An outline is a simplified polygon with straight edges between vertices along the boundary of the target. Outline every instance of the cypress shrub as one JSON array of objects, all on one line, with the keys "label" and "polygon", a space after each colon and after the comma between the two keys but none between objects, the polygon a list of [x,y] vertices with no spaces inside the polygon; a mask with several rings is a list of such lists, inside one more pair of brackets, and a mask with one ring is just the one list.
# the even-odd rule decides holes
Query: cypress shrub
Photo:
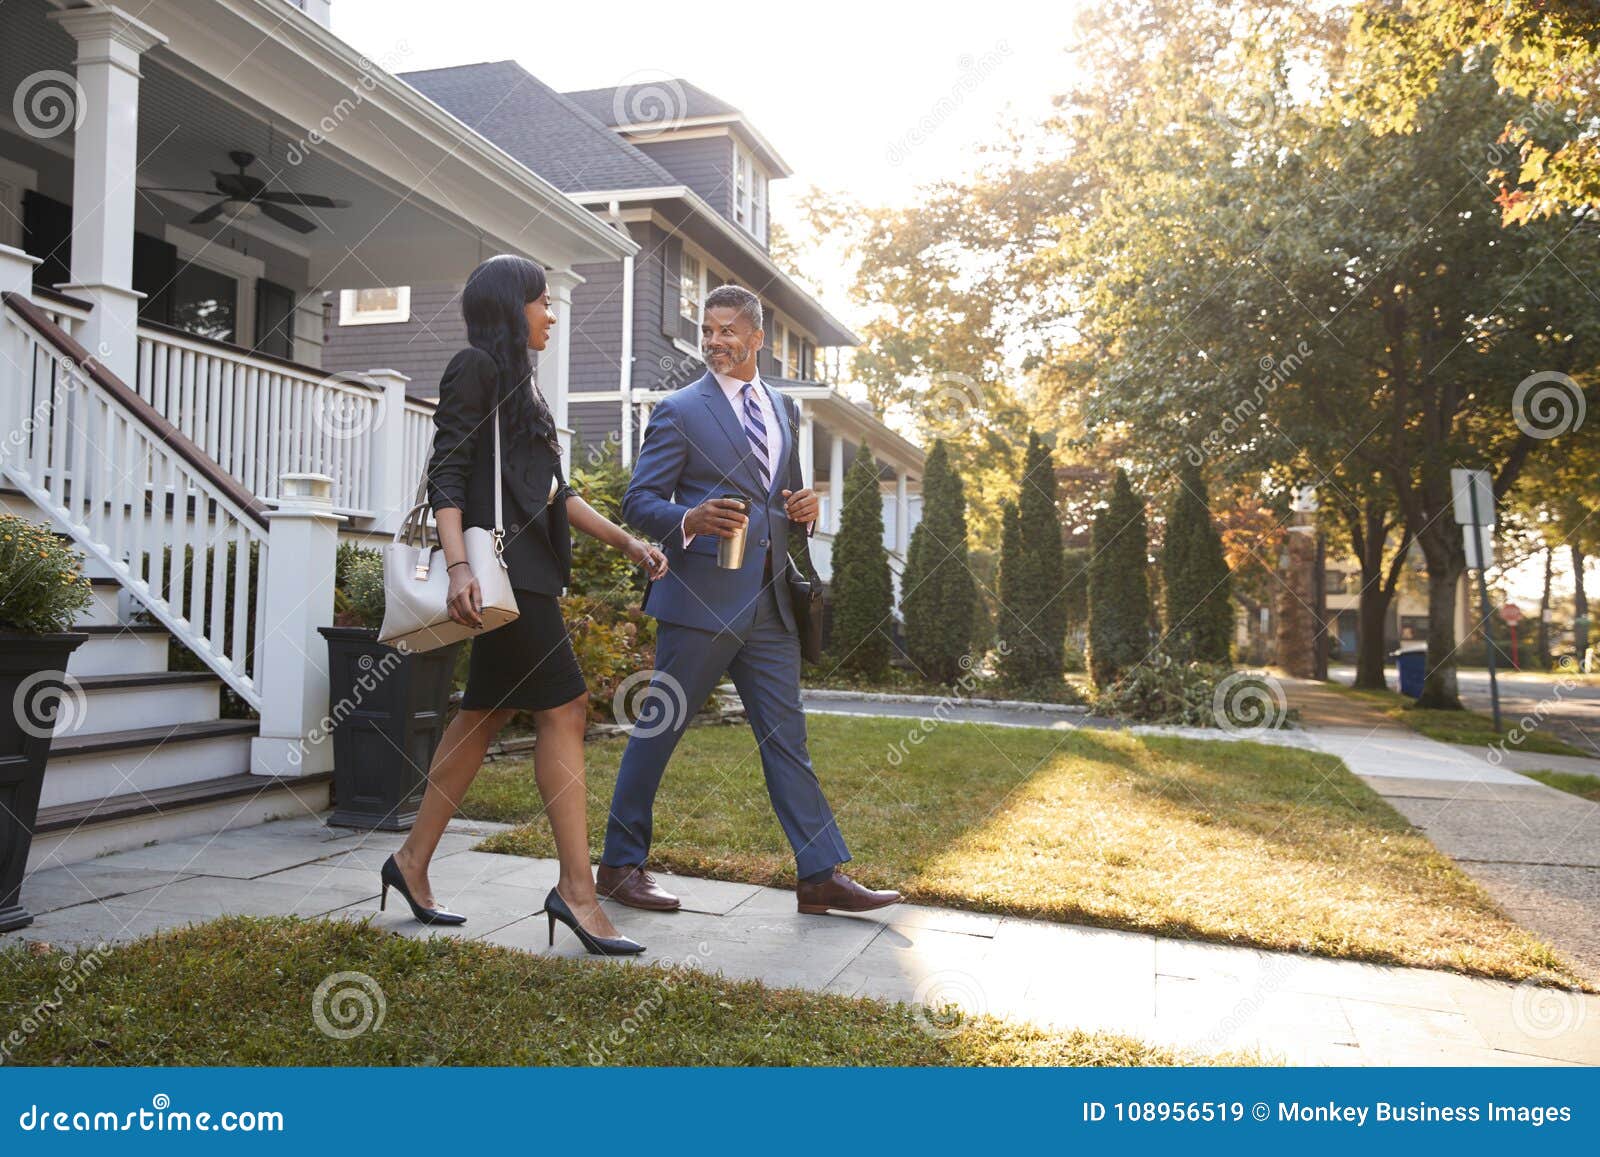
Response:
[{"label": "cypress shrub", "polygon": [[845,479],[839,530],[833,544],[831,585],[833,600],[831,647],[837,668],[880,679],[887,671],[891,648],[892,578],[883,541],[884,528],[878,468],[869,446],[862,444]]},{"label": "cypress shrub", "polygon": [[925,678],[952,685],[964,671],[960,660],[970,653],[974,618],[975,586],[969,566],[964,490],[961,478],[951,469],[947,449],[942,441],[935,441],[924,466],[922,518],[911,534],[902,584],[902,610],[908,655]]},{"label": "cypress shrub", "polygon": [[1166,617],[1165,650],[1182,662],[1227,663],[1230,657],[1234,624],[1230,577],[1220,536],[1211,518],[1204,479],[1196,467],[1185,465],[1168,511],[1162,561]]},{"label": "cypress shrub", "polygon": [[1109,688],[1123,673],[1144,660],[1149,648],[1149,619],[1151,611],[1147,571],[1147,531],[1143,498],[1134,492],[1125,471],[1118,469],[1104,507],[1096,515],[1093,523],[1089,585],[1089,635],[1091,676],[1099,689]]}]

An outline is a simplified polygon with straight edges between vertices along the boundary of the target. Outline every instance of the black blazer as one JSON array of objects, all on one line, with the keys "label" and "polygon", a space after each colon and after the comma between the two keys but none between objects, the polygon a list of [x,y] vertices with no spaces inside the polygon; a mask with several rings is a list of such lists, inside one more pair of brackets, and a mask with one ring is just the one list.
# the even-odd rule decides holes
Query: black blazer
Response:
[{"label": "black blazer", "polygon": [[[564,480],[558,455],[530,428],[519,428],[509,410],[501,419],[501,451],[505,540],[504,552],[513,587],[558,596],[570,580],[572,547],[565,499],[574,493]],[[494,527],[494,437],[490,421],[498,394],[498,369],[490,354],[470,346],[454,355],[440,381],[433,450],[427,469],[429,503],[434,511],[453,506],[462,510],[463,527]],[[554,503],[548,501],[553,478],[558,489]]]}]

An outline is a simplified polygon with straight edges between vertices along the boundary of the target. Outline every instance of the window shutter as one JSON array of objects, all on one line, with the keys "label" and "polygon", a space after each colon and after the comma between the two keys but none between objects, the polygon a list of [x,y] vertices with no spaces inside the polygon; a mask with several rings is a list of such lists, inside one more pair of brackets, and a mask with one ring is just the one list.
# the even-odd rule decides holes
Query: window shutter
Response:
[{"label": "window shutter", "polygon": [[660,250],[662,271],[661,330],[669,338],[679,336],[679,283],[681,268],[682,240],[675,236],[670,236]]}]

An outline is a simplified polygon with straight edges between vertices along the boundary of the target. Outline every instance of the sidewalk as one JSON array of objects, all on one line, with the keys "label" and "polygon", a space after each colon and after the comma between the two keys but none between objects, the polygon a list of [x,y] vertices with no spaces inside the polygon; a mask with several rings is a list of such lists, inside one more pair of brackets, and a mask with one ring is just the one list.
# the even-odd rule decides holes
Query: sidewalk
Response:
[{"label": "sidewalk", "polygon": [[[1485,750],[1442,743],[1417,734],[1366,705],[1311,681],[1284,677],[1280,679],[1313,745],[1339,758],[1475,879],[1517,922],[1547,938],[1593,978],[1600,978],[1600,805],[1552,788],[1490,762]],[[1536,767],[1554,765],[1560,757],[1518,753],[1515,762]]]},{"label": "sidewalk", "polygon": [[[648,945],[643,962],[686,961],[734,978],[938,1007],[954,1002],[969,1011],[1066,1028],[1103,1029],[1204,1052],[1249,1048],[1293,1064],[1384,1065],[1600,1064],[1600,997],[1413,968],[1388,967],[914,905],[900,905],[866,916],[800,916],[790,890],[662,875],[663,884],[683,897],[685,911],[666,914],[611,908],[619,928]],[[556,863],[470,850],[497,825],[456,821],[444,837],[431,876],[440,901],[470,917],[460,930],[435,930],[413,922],[395,894],[386,913],[377,912],[378,867],[403,836],[326,828],[319,817],[307,817],[139,849],[35,873],[24,883],[24,900],[39,918],[31,928],[0,937],[0,946],[21,938],[67,944],[122,940],[228,913],[367,919],[399,935],[460,935],[535,953],[582,954],[573,936],[560,926],[551,950],[539,905],[556,878]]]}]

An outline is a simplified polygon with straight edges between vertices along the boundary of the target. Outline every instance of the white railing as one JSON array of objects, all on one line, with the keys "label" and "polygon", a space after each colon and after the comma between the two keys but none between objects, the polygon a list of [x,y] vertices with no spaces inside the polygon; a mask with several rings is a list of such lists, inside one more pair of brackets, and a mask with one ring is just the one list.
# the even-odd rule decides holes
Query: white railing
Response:
[{"label": "white railing", "polygon": [[[403,466],[402,477],[413,487],[420,478],[430,456],[435,431],[434,422],[435,403],[412,399],[406,399],[403,416]],[[406,501],[411,501],[408,493]]]},{"label": "white railing", "polygon": [[332,477],[335,512],[366,517],[375,509],[371,481],[374,431],[378,424],[381,391],[349,374],[320,375],[317,371],[163,328],[139,327],[137,389],[140,396],[252,493],[270,502],[278,499],[279,476],[288,473],[319,473]]},{"label": "white railing", "polygon": [[91,308],[90,304],[63,301],[53,297],[41,297],[40,307],[49,319],[63,331],[74,338],[78,336],[82,323],[86,321]]},{"label": "white railing", "polygon": [[264,584],[268,551],[267,523],[260,502],[204,458],[193,445],[123,383],[96,365],[35,305],[9,294],[0,333],[3,417],[10,433],[0,450],[0,473],[69,532],[78,546],[111,570],[151,614],[253,707],[260,709],[266,600],[254,594]]}]

